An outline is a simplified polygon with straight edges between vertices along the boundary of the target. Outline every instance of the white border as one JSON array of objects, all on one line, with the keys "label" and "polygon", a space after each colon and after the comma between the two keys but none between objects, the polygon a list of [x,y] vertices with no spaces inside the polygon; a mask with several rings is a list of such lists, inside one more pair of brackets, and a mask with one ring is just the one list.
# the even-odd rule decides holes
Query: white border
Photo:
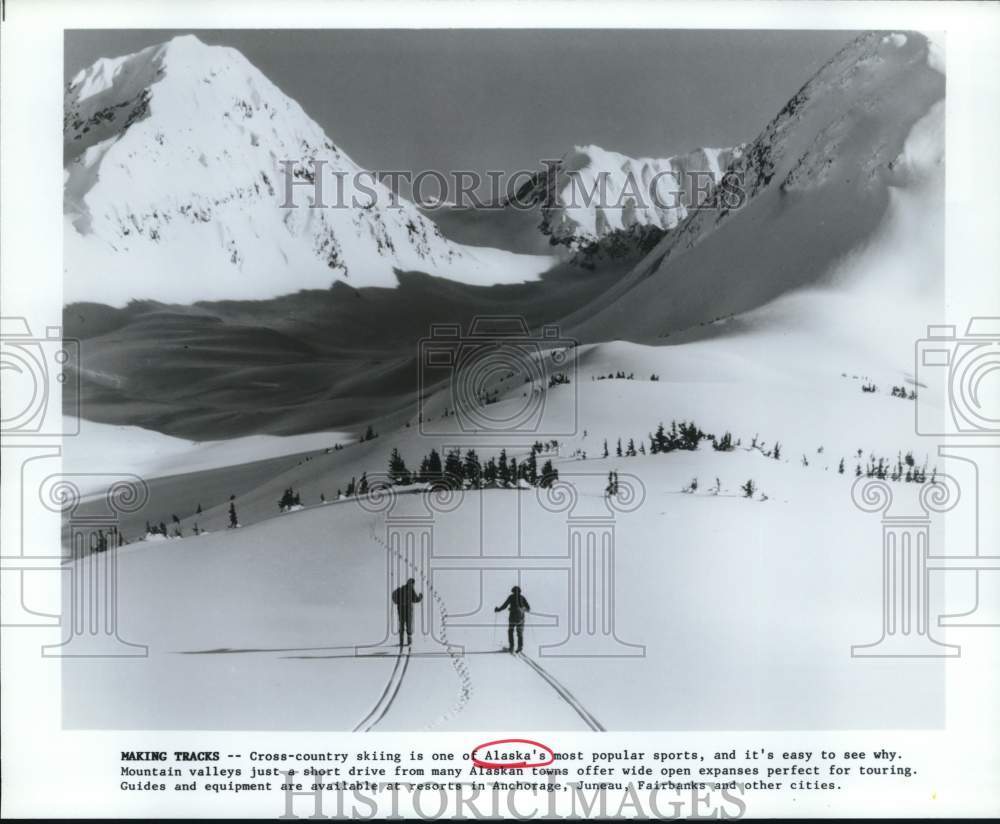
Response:
[{"label": "white border", "polygon": [[[1000,214],[991,177],[993,159],[1000,156],[1000,5],[922,2],[715,2],[711,3],[595,2],[272,2],[177,0],[166,2],[6,0],[7,19],[0,31],[2,178],[0,266],[3,315],[26,315],[35,329],[58,324],[61,314],[61,152],[63,28],[551,27],[911,29],[947,32],[947,217],[948,321],[962,326],[969,315],[1000,314]],[[108,795],[107,786],[114,786],[120,749],[183,749],[333,747],[352,738],[349,734],[64,732],[60,727],[59,662],[40,658],[39,645],[56,641],[58,631],[20,630],[2,634],[3,815],[8,816],[142,816],[159,815],[272,816],[278,806],[252,797]],[[905,793],[888,792],[876,781],[865,792],[753,798],[752,815],[986,815],[1000,811],[1000,745],[997,740],[1000,657],[995,631],[965,632],[962,658],[947,667],[947,728],[939,732],[906,732],[606,734],[601,744],[642,748],[642,741],[668,740],[671,747],[771,746],[776,749],[890,747],[906,751],[922,772]],[[365,739],[370,746],[410,747],[422,736],[376,734]],[[439,746],[466,750],[476,734],[438,734]],[[590,745],[586,736],[559,735],[560,746]]]}]

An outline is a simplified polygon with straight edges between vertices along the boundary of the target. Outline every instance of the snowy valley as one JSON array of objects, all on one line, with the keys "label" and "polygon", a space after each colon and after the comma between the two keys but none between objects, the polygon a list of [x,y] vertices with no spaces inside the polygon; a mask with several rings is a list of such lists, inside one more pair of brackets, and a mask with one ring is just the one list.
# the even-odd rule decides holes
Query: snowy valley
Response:
[{"label": "snowy valley", "polygon": [[[105,471],[136,472],[148,482],[149,502],[120,521],[119,623],[123,639],[150,647],[140,666],[64,665],[64,714],[69,727],[351,730],[924,728],[942,722],[942,662],[856,661],[850,645],[877,640],[882,612],[878,522],[851,501],[856,477],[876,478],[912,498],[944,468],[913,432],[916,402],[941,409],[946,399],[917,375],[912,346],[943,308],[944,74],[938,47],[922,35],[873,32],[851,41],[741,145],[654,160],[581,145],[521,194],[538,208],[525,214],[456,215],[447,209],[281,210],[274,208],[275,165],[283,156],[322,157],[345,171],[358,169],[305,113],[236,52],[184,38],[81,71],[67,90],[66,326],[83,339],[78,393],[84,434],[65,450],[66,467],[85,473],[105,454]],[[623,173],[645,182],[661,171],[671,192],[690,171],[709,172],[714,186],[689,208],[574,208],[561,198],[574,171],[589,189],[603,170],[618,197]],[[516,584],[531,601],[523,661],[506,653],[506,617],[493,612]],[[413,646],[401,651],[389,591],[411,576],[422,593]],[[426,371],[431,325],[458,324],[450,344],[468,374]],[[525,317],[527,336],[470,335],[476,315]],[[744,182],[739,209],[720,205],[718,183],[728,171]],[[625,254],[591,254],[586,268],[571,256],[610,241],[626,244]],[[419,468],[430,453],[477,469]],[[483,468],[502,457],[522,467],[483,479]],[[80,505],[80,516],[101,511],[99,495]],[[597,528],[596,543],[573,535]]]}]

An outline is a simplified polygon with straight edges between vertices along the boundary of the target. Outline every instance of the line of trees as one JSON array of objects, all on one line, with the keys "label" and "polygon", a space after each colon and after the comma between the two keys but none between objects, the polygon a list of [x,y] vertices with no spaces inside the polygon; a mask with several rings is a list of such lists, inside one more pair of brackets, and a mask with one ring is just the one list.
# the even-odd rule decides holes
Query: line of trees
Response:
[{"label": "line of trees", "polygon": [[394,485],[407,485],[419,483],[441,484],[450,488],[488,488],[517,486],[521,480],[532,486],[543,487],[551,486],[558,478],[558,471],[548,458],[539,466],[539,457],[545,448],[541,442],[535,442],[526,458],[520,462],[502,449],[498,457],[491,457],[484,462],[473,448],[463,453],[457,448],[446,452],[444,459],[435,448],[422,458],[418,470],[411,472],[398,450],[394,448],[389,458],[388,473]]},{"label": "line of trees", "polygon": [[[869,478],[916,483],[936,483],[936,467],[932,468],[929,478],[927,471],[927,458],[921,466],[916,465],[915,459],[911,451],[904,454],[899,451],[895,464],[883,457],[871,453],[863,471],[860,462],[862,451],[858,450],[857,456],[858,460],[855,467],[855,476],[860,477],[864,475]],[[837,470],[843,475],[843,459]]]},{"label": "line of trees", "polygon": [[[711,440],[715,443],[715,436],[704,432],[692,421],[672,421],[669,430],[661,422],[654,433],[648,434],[649,444],[648,454],[658,454],[681,450],[691,451],[696,450],[702,440]],[[626,444],[618,437],[614,453],[618,457],[630,457],[647,454],[646,445],[641,442],[637,445],[634,438],[629,438]],[[601,458],[611,457],[607,438],[603,443]],[[731,435],[727,433],[726,449],[732,448]]]}]

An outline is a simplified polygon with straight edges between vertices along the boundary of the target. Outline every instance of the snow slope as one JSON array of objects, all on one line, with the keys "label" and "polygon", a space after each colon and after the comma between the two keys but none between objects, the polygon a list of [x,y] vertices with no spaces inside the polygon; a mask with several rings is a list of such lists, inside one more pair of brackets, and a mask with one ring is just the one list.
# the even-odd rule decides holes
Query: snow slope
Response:
[{"label": "snow slope", "polygon": [[[857,661],[848,647],[877,638],[880,615],[879,521],[851,504],[852,456],[857,448],[889,454],[912,447],[912,402],[862,391],[849,370],[870,365],[873,379],[902,379],[861,347],[831,358],[825,342],[803,333],[790,340],[709,341],[680,348],[619,343],[580,348],[577,401],[566,386],[555,387],[548,398],[562,416],[578,412],[587,431],[561,442],[557,467],[580,491],[577,517],[601,511],[601,491],[610,469],[641,478],[646,494],[635,512],[616,515],[616,629],[621,640],[646,645],[646,656],[634,659],[540,657],[540,645],[559,642],[566,627],[568,579],[563,571],[525,571],[519,580],[534,610],[525,648],[608,729],[925,728],[940,724],[944,681],[941,661]],[[237,498],[243,529],[225,530],[225,500],[198,517],[211,534],[182,539],[129,545],[119,555],[122,636],[150,646],[150,658],[119,667],[65,664],[65,722],[69,727],[351,729],[367,714],[392,678],[392,657],[356,657],[354,647],[385,641],[386,514],[353,501],[319,504],[351,475],[382,469],[392,445],[413,465],[430,443],[411,429],[321,456]],[[513,571],[452,571],[435,575],[432,617],[439,630],[444,610],[446,638],[467,653],[461,657],[431,656],[419,639],[396,698],[375,730],[459,729],[496,731],[586,729],[585,723],[546,681],[497,651],[506,635],[491,611],[517,580]],[[552,555],[566,552],[567,513],[542,503],[534,490],[467,492],[433,517],[435,553],[450,556]],[[691,417],[715,433],[730,429],[743,445],[729,454],[712,450],[616,458],[616,437],[642,439],[658,422]],[[391,513],[397,525],[425,513],[423,495],[403,493]],[[305,510],[279,515],[274,501],[289,484],[302,492]],[[746,448],[754,434],[769,448],[780,439],[785,457],[778,461]],[[769,499],[744,499],[738,487],[750,477]],[[590,380],[620,368],[636,369],[637,380]],[[780,370],[778,353],[791,344],[802,357]],[[696,495],[681,493],[694,476],[701,481]],[[602,440],[610,440],[612,457],[599,458]],[[914,494],[914,485],[896,484],[898,496]],[[841,456],[849,459],[845,476],[836,471]],[[183,479],[193,496],[198,474]],[[89,701],[95,692],[115,700]]]},{"label": "snow slope", "polygon": [[[933,59],[927,39],[916,33],[897,38],[873,31],[848,44],[799,91],[730,168],[742,177],[745,201],[736,209],[716,197],[667,235],[630,274],[609,291],[564,321],[577,337],[593,341],[623,337],[639,341],[658,340],[732,314],[755,309],[798,287],[829,285],[831,274],[876,237],[899,193],[925,186],[907,168],[903,145],[911,130],[944,96],[944,76],[930,65]],[[915,231],[900,239],[900,252],[908,245],[937,244],[943,228],[926,237]],[[943,216],[943,197],[940,193],[929,218]],[[931,265],[944,263],[938,255]]]},{"label": "snow slope", "polygon": [[[621,640],[646,645],[645,657],[631,659],[540,657],[540,645],[561,640],[568,608],[565,572],[523,571],[519,581],[534,609],[525,647],[607,729],[929,728],[942,723],[943,667],[940,661],[858,661],[848,649],[879,637],[881,525],[850,501],[854,472],[874,454],[890,458],[913,449],[917,463],[943,469],[913,434],[914,402],[890,396],[891,384],[914,388],[910,352],[885,343],[863,318],[846,325],[801,295],[811,316],[777,302],[761,313],[718,324],[726,333],[669,347],[619,342],[579,346],[568,366],[575,384],[552,387],[545,396],[549,422],[577,422],[576,434],[559,438],[558,470],[580,493],[578,516],[600,512],[602,490],[610,470],[640,478],[645,494],[636,511],[616,516],[616,629]],[[324,504],[353,477],[383,471],[395,446],[412,468],[431,447],[460,442],[495,455],[496,439],[461,437],[455,416],[441,417],[454,401],[444,389],[428,401],[426,421],[442,428],[438,439],[405,427],[291,467],[236,497],[242,529],[227,531],[228,488],[206,496],[202,472],[171,478],[124,530],[134,540],[139,523],[206,505],[196,520],[210,535],[192,536],[193,514],[183,518],[184,539],[132,544],[120,551],[121,628],[125,638],[150,645],[150,658],[121,668],[65,664],[64,719],[69,727],[351,729],[369,714],[388,684],[401,686],[375,730],[585,730],[585,721],[541,676],[496,650],[504,643],[504,627],[490,611],[517,580],[514,571],[438,573],[433,581],[435,626],[467,655],[432,655],[419,641],[400,681],[389,656],[357,657],[354,647],[385,641],[386,513],[352,500]],[[554,555],[565,551],[566,511],[544,506],[534,490],[467,491],[433,517],[434,552],[450,556]],[[686,419],[719,436],[728,430],[741,443],[731,452],[715,452],[706,442],[696,451],[617,458],[616,441],[643,443],[659,422]],[[397,525],[425,514],[425,495],[403,488],[391,515]],[[517,410],[524,383],[517,377],[495,385],[502,393],[494,414]],[[301,493],[305,510],[278,515],[276,501],[288,486]],[[904,503],[917,494],[917,484],[894,483],[894,491]],[[755,437],[764,451],[781,444],[780,460],[749,447]],[[634,380],[596,380],[619,371],[634,373]],[[739,488],[750,478],[758,488],[751,500]],[[695,477],[700,482],[694,495],[681,492]],[[875,394],[860,391],[865,380],[880,386]],[[968,591],[949,585],[957,604]],[[877,243],[866,253],[876,262],[881,252]],[[931,541],[943,545],[937,520]],[[90,702],[95,691],[115,701]],[[523,459],[524,445],[509,452]]]},{"label": "snow slope", "polygon": [[[917,466],[953,472],[914,432],[915,401],[890,394],[900,384],[934,406],[945,401],[913,373],[913,342],[942,311],[943,127],[940,75],[927,67],[923,39],[862,37],[812,82],[751,154],[761,177],[744,213],[689,219],[639,271],[618,298],[629,314],[610,317],[607,304],[588,328],[619,338],[654,338],[659,346],[620,340],[579,345],[561,366],[573,383],[541,387],[548,426],[562,431],[554,464],[578,494],[573,517],[600,515],[608,471],[640,479],[644,492],[633,511],[615,515],[617,635],[646,649],[642,658],[572,658],[541,655],[565,634],[571,582],[563,569],[441,571],[419,583],[434,603],[427,619],[466,655],[433,655],[419,642],[401,680],[390,655],[356,657],[355,645],[381,644],[386,633],[387,511],[351,500],[325,504],[354,477],[383,471],[394,447],[413,468],[430,449],[456,443],[495,456],[498,438],[462,435],[448,386],[427,399],[423,419],[440,437],[423,436],[416,425],[379,429],[379,437],[294,465],[236,496],[242,529],[226,530],[228,494],[201,495],[202,473],[172,478],[124,528],[132,538],[141,522],[205,504],[198,523],[212,534],[193,537],[191,515],[182,519],[184,539],[130,544],[120,552],[121,633],[150,647],[150,658],[121,668],[64,663],[64,720],[69,727],[351,729],[369,714],[387,685],[400,688],[375,730],[584,730],[588,725],[557,690],[528,666],[496,651],[505,636],[491,610],[518,581],[533,607],[525,647],[606,729],[850,729],[933,728],[943,723],[944,670],[941,660],[852,659],[849,648],[880,637],[882,524],[852,503],[854,477],[875,456],[894,461],[911,451]],[[530,490],[466,491],[439,505],[433,520],[434,553],[471,560],[566,553],[569,513]],[[705,432],[732,434],[736,448],[617,456],[617,443],[643,445],[660,422],[694,420]],[[931,624],[939,641],[958,641],[934,617],[972,604],[973,582],[956,578],[954,587],[931,586]],[[499,395],[490,417],[514,416],[531,388],[519,374],[500,374],[478,388]],[[395,524],[419,522],[431,497],[412,488],[397,496]],[[901,512],[914,512],[920,484],[889,480]],[[278,514],[276,502],[288,486],[301,494],[304,511]],[[745,223],[774,233],[755,259]],[[755,277],[733,304],[729,269]],[[941,519],[933,519],[930,545],[947,552]],[[851,204],[860,212],[857,234],[840,231]],[[695,261],[708,290],[702,304],[694,300]],[[519,461],[543,430],[508,448]],[[976,502],[963,497],[954,513],[960,523]],[[829,143],[831,121],[853,126]],[[643,305],[635,301],[643,282],[655,283]],[[766,278],[782,262],[795,276]],[[668,337],[648,334],[663,317]],[[705,230],[688,249],[672,245]],[[740,493],[747,480],[755,481],[752,498]],[[862,170],[864,182],[837,181]],[[605,379],[622,371],[634,379]]]},{"label": "snow slope", "polygon": [[[79,435],[66,439],[63,451],[63,471],[84,477],[99,467],[136,474],[145,480],[178,474],[184,474],[238,465],[306,452],[331,448],[336,444],[352,443],[355,437],[345,432],[320,432],[289,436],[256,435],[217,441],[191,441],[135,426],[105,424],[79,419]],[[80,487],[83,494],[100,491],[99,486]],[[96,478],[91,484],[100,484]]]},{"label": "snow slope", "polygon": [[[65,302],[92,301],[118,306],[142,298],[179,303],[213,299],[262,299],[306,288],[326,288],[337,278],[356,286],[396,284],[394,270],[416,270],[469,283],[508,283],[534,279],[553,263],[549,256],[516,255],[494,249],[465,247],[443,238],[434,223],[406,200],[393,203],[388,189],[372,181],[304,112],[233,48],[207,46],[190,34],[127,56],[101,60],[78,73],[66,87],[64,120]],[[283,161],[291,160],[298,183],[312,180],[315,160],[323,164],[324,203],[344,203],[348,208],[309,209],[312,186],[296,186],[291,200],[298,208],[280,208],[286,197]],[[342,198],[337,197],[337,175],[343,176]]]}]

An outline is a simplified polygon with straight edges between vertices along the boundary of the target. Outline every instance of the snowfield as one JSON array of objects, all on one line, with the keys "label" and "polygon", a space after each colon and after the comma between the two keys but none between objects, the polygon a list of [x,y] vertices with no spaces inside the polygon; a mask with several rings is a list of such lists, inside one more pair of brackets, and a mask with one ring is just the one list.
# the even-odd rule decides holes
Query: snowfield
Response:
[{"label": "snowfield", "polygon": [[[538,658],[539,644],[560,642],[566,626],[527,626],[526,649],[607,729],[932,727],[941,722],[942,662],[860,661],[849,656],[849,645],[876,639],[880,623],[879,535],[876,520],[852,508],[848,482],[827,472],[772,465],[756,455],[653,456],[617,464],[644,477],[648,498],[636,514],[617,518],[616,629],[622,641],[645,644],[645,658]],[[280,516],[237,531],[128,547],[120,551],[121,629],[126,640],[150,644],[149,659],[117,667],[65,662],[64,719],[69,727],[267,729],[352,729],[364,718],[393,674],[392,648],[384,645],[387,619],[383,517],[346,502]],[[473,629],[445,625],[452,655],[417,640],[400,689],[377,729],[587,729],[587,725],[554,688],[500,649],[505,629],[485,613]],[[523,509],[522,551],[526,555],[557,555],[566,545],[566,520],[541,507],[533,492],[497,491],[470,493],[454,512],[435,519],[435,551],[467,555],[486,518],[494,527],[517,504]],[[566,572],[522,572],[520,583],[534,610],[565,621],[568,585]],[[474,570],[437,573],[433,588],[450,615],[480,608],[480,582]],[[500,603],[515,580],[512,572],[486,572],[481,583],[487,612]],[[679,492],[692,475],[725,477],[721,496]],[[756,476],[772,497],[765,503],[741,498],[731,486],[744,476]],[[496,528],[483,543],[487,555],[510,555],[511,532]],[[420,496],[402,496],[393,516],[421,514]],[[603,479],[597,474],[579,490],[597,504]]]},{"label": "snowfield", "polygon": [[[854,480],[880,459],[934,478],[947,467],[914,429],[916,404],[943,410],[943,391],[916,374],[913,345],[943,310],[943,79],[932,69],[926,40],[875,33],[858,39],[816,76],[737,161],[759,176],[749,204],[738,214],[687,217],[632,273],[572,319],[583,344],[533,355],[566,380],[530,382],[534,364],[513,361],[509,371],[485,372],[476,387],[492,419],[514,418],[533,399],[542,399],[544,428],[515,437],[464,432],[447,381],[420,399],[407,419],[372,417],[377,437],[302,456],[264,471],[195,463],[158,480],[147,508],[121,523],[129,544],[117,550],[121,637],[149,647],[149,656],[120,666],[64,660],[64,723],[71,728],[166,728],[349,730],[455,730],[930,729],[943,724],[944,666],[941,660],[851,658],[851,646],[877,641],[882,625],[882,524],[852,501]],[[523,464],[536,437],[560,474],[557,488],[464,489],[441,495],[416,484],[369,496],[341,495],[361,477],[377,481],[395,448],[412,471],[431,450],[475,449],[483,461],[501,452]],[[388,591],[410,576],[421,593],[413,650],[399,654]],[[530,603],[524,661],[505,652],[505,616],[493,613],[516,583]],[[696,449],[651,454],[652,434],[687,421],[733,446],[721,451],[703,438]],[[930,586],[932,636],[948,641],[935,616],[970,604],[975,582],[954,577],[943,603],[941,586]],[[917,512],[921,484],[887,479],[901,512]],[[167,521],[176,512],[183,537],[143,542],[144,521]],[[210,446],[218,456],[261,457],[274,441],[243,439],[243,446]],[[582,657],[562,641],[612,633],[619,641]],[[636,495],[614,508],[604,493],[612,472]],[[189,457],[178,445],[163,452],[160,465],[179,469]],[[301,496],[302,510],[281,513],[277,503],[288,489]],[[940,519],[931,522],[931,547],[943,547]],[[572,544],[582,529],[609,543]],[[231,493],[241,529],[227,529]],[[856,206],[856,224],[841,218]]]},{"label": "snowfield", "polygon": [[[504,617],[491,613],[518,581],[533,608],[525,648],[605,729],[933,727],[941,722],[942,662],[851,659],[850,646],[875,640],[881,630],[880,526],[850,501],[856,450],[893,456],[917,446],[912,431],[913,401],[862,391],[849,370],[867,360],[854,353],[823,368],[814,336],[790,334],[779,341],[751,337],[658,348],[619,343],[580,348],[577,367],[578,402],[564,385],[547,394],[555,416],[579,415],[587,430],[560,442],[556,467],[580,494],[578,515],[601,514],[608,471],[640,479],[645,495],[635,512],[615,514],[615,631],[623,642],[646,646],[640,658],[563,658],[540,654],[540,646],[560,642],[567,630],[569,578],[561,560],[552,571],[475,570],[481,557],[566,556],[568,515],[551,509],[537,489],[465,491],[450,512],[432,511],[434,553],[467,560],[472,569],[441,569],[419,582],[435,632],[452,644],[451,654],[422,637],[424,615],[418,611],[416,643],[402,679],[394,671],[394,627],[388,611],[387,536],[401,521],[427,514],[433,495],[402,487],[390,513],[352,499],[328,503],[352,476],[381,472],[394,445],[412,467],[434,442],[410,430],[315,457],[236,498],[243,529],[228,531],[224,496],[199,516],[183,518],[184,539],[130,544],[119,551],[122,637],[151,646],[149,659],[121,669],[66,662],[65,718],[68,726],[355,729],[391,686],[396,692],[374,729],[588,729],[587,722],[545,678],[498,649],[505,643]],[[644,443],[659,421],[690,419],[719,436],[728,429],[742,444],[731,452],[717,452],[705,441],[697,451],[617,458],[617,438]],[[790,347],[802,355],[787,372],[774,369],[768,346]],[[302,494],[304,511],[278,514],[277,499],[289,484]],[[766,451],[781,441],[779,461],[747,448],[755,434]],[[622,368],[635,369],[635,380],[590,380]],[[872,368],[870,380],[902,380],[899,373]],[[199,475],[178,478],[194,501]],[[898,483],[898,494],[912,503],[918,485]],[[751,500],[740,489],[749,478],[757,487]],[[116,701],[89,702],[95,690]],[[211,534],[193,537],[194,520]],[[599,457],[606,439],[612,455]]]},{"label": "snowfield", "polygon": [[[133,473],[146,480],[173,475],[204,471],[330,448],[339,443],[350,443],[354,437],[342,432],[321,432],[285,437],[261,435],[218,441],[189,441],[133,426],[118,426],[80,419],[80,435],[66,440],[63,450],[63,468],[65,472],[84,475],[92,468],[102,464],[115,467],[120,471]],[[80,489],[83,494],[101,491],[98,486],[85,486]]]}]

